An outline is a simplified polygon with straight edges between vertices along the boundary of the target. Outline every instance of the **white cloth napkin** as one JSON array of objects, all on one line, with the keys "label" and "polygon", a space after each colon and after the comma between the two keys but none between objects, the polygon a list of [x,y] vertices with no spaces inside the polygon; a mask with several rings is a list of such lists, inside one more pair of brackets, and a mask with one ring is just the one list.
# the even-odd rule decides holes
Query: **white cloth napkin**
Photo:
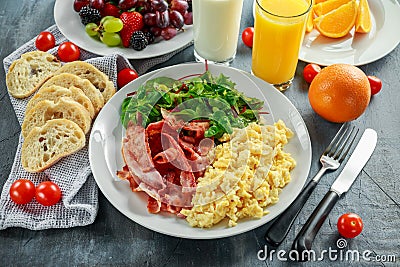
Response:
[{"label": "white cloth napkin", "polygon": [[[93,223],[97,214],[98,206],[98,189],[94,179],[91,175],[88,151],[88,134],[86,145],[82,150],[61,160],[50,168],[41,173],[34,174],[26,172],[22,167],[20,157],[23,138],[20,134],[18,146],[11,172],[3,188],[0,199],[0,229],[11,227],[22,227],[34,230],[53,228],[64,228],[87,225]],[[17,205],[9,198],[9,190],[13,182],[21,178],[25,178],[30,180],[36,185],[45,180],[50,180],[59,185],[63,195],[61,201],[54,206],[46,207],[41,205],[34,200],[25,205]],[[124,56],[117,54],[101,57],[81,49],[81,59],[92,64],[108,75],[116,87],[117,72],[123,68],[134,66],[138,73],[142,74],[152,67],[167,60],[180,51],[191,45],[190,43],[181,49],[165,55],[154,58],[128,61]],[[24,53],[35,50],[35,37],[8,56],[3,61],[4,68],[6,74],[12,62],[17,59]],[[10,96],[11,102],[13,106],[18,120],[21,126],[23,121],[26,105],[30,98],[22,99],[17,99]],[[45,30],[52,33],[56,40],[56,47],[47,52],[57,55],[57,46],[67,40],[60,32],[57,27],[54,25]]]}]

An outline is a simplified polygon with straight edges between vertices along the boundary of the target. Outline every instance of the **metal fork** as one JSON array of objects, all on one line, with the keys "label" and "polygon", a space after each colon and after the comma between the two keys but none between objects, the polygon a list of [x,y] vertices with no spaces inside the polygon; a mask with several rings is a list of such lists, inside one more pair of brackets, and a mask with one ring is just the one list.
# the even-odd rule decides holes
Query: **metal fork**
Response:
[{"label": "metal fork", "polygon": [[266,241],[270,246],[277,247],[284,240],[300,211],[318,183],[320,179],[327,170],[336,170],[344,160],[350,149],[358,132],[354,126],[350,127],[349,123],[344,123],[328,146],[322,154],[320,158],[320,162],[322,165],[321,169],[317,173],[304,188],[298,196],[284,212],[278,216],[273,223],[267,230],[265,237]]}]

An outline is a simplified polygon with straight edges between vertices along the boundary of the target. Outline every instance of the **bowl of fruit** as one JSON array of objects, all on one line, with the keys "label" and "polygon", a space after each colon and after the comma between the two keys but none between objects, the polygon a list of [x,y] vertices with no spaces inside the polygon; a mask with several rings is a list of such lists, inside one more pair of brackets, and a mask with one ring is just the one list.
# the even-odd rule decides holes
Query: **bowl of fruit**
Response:
[{"label": "bowl of fruit", "polygon": [[140,59],[154,57],[169,53],[184,47],[193,40],[191,0],[65,0],[56,0],[54,8],[54,17],[58,28],[65,37],[87,51],[100,55],[107,55],[116,53],[121,54],[130,59]]}]

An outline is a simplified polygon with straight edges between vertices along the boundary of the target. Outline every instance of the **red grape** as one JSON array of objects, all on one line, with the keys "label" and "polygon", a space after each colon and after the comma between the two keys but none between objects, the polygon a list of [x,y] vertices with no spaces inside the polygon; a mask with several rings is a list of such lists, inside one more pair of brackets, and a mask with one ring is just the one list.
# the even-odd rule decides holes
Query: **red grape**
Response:
[{"label": "red grape", "polygon": [[175,10],[171,10],[169,16],[171,25],[175,27],[176,28],[181,29],[184,25],[184,19],[182,15],[182,14]]},{"label": "red grape", "polygon": [[146,13],[145,15],[144,13],[143,20],[144,18],[144,23],[149,26],[155,26],[157,24],[156,19],[156,14],[154,13]]},{"label": "red grape", "polygon": [[164,28],[165,28],[170,24],[169,15],[168,11],[161,12],[157,11],[156,12],[156,22],[158,27],[163,29]]},{"label": "red grape", "polygon": [[192,12],[186,12],[184,16],[184,23],[187,25],[192,25],[193,23],[193,19]]},{"label": "red grape", "polygon": [[119,8],[123,10],[127,10],[135,6],[137,2],[137,0],[119,0],[118,5]]},{"label": "red grape", "polygon": [[167,10],[168,8],[168,3],[164,0],[153,0],[151,4],[152,4],[153,9],[156,11],[163,12]]},{"label": "red grape", "polygon": [[162,29],[158,27],[152,27],[151,26],[150,31],[155,37],[157,37],[161,36]]},{"label": "red grape", "polygon": [[182,0],[172,0],[170,9],[173,10],[177,10],[179,12],[183,15],[185,14],[189,6],[187,2]]},{"label": "red grape", "polygon": [[146,0],[138,0],[136,5],[135,8],[136,9],[142,14],[150,13],[154,13],[155,11],[152,7],[151,3]]},{"label": "red grape", "polygon": [[74,0],[74,2],[73,7],[76,12],[78,12],[82,9],[81,8],[89,4],[89,0]]},{"label": "red grape", "polygon": [[161,33],[161,37],[165,40],[169,40],[176,36],[177,34],[177,29],[173,27],[169,26],[170,27],[167,27],[163,29],[162,29]]},{"label": "red grape", "polygon": [[104,0],[90,0],[90,7],[95,9],[100,10],[104,8],[104,4],[105,4]]}]

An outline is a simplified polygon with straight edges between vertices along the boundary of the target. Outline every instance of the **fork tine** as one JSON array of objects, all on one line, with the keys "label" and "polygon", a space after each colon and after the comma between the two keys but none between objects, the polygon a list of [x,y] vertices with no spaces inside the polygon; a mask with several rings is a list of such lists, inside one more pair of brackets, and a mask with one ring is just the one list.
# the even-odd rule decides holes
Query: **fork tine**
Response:
[{"label": "fork tine", "polygon": [[343,133],[340,139],[337,143],[334,151],[333,151],[328,155],[336,159],[337,159],[340,154],[344,148],[348,140],[352,134],[355,127],[354,126],[352,127],[347,127],[346,131]]},{"label": "fork tine", "polygon": [[343,135],[343,132],[347,131],[348,127],[349,127],[349,123],[344,123],[334,137],[328,146],[323,153],[324,154],[332,153],[331,152],[333,146],[337,145],[341,139]]},{"label": "fork tine", "polygon": [[[339,160],[337,161],[342,162],[347,155],[350,149],[351,148],[356,137],[358,134],[359,130],[357,127],[357,130],[352,139],[350,143],[347,147],[345,151],[341,154]],[[354,128],[353,126],[352,133],[354,129]],[[351,133],[349,136],[350,138]]]}]

